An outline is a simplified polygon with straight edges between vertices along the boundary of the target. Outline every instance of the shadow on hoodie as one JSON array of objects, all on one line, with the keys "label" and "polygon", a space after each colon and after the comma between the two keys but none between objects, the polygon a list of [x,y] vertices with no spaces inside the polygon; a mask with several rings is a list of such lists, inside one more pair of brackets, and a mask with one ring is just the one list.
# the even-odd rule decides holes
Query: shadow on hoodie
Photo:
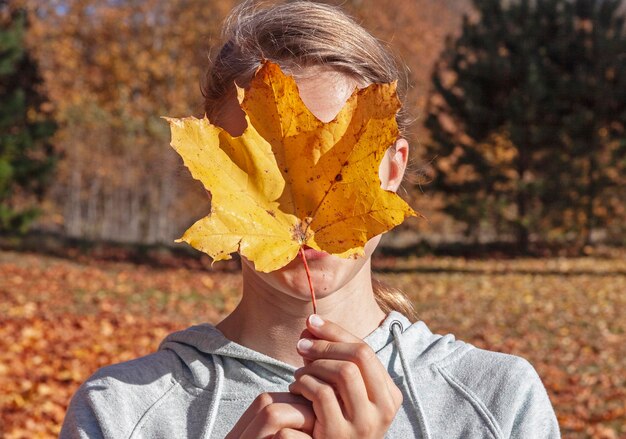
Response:
[{"label": "shadow on hoodie", "polygon": [[[212,325],[202,324],[171,334],[163,340],[157,353],[100,369],[81,386],[73,397],[59,438],[224,438],[255,398],[262,392],[285,392],[292,381],[295,367],[230,341]],[[412,323],[402,314],[392,311],[378,328],[364,339],[373,349],[403,394],[404,401],[385,437],[392,438],[551,438],[560,438],[557,421],[546,391],[534,368],[520,357],[478,349],[453,337],[432,334],[423,322]]]}]

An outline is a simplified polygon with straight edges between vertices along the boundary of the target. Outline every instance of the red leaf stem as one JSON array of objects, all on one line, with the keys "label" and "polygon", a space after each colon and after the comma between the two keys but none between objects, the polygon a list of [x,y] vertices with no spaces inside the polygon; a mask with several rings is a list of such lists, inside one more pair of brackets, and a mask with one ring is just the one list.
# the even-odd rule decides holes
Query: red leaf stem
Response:
[{"label": "red leaf stem", "polygon": [[317,313],[317,309],[316,300],[314,289],[311,278],[310,272],[304,252],[304,249],[301,247],[299,252],[302,259],[307,277],[310,290],[313,308],[313,313],[315,314]]}]

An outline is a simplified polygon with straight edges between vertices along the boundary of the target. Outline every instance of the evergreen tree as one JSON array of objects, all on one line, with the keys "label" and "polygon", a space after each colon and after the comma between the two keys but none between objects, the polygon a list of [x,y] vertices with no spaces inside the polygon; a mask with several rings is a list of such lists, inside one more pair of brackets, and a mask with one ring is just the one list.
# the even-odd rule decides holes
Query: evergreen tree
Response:
[{"label": "evergreen tree", "polygon": [[480,17],[477,21],[464,20],[461,36],[455,41],[450,40],[433,73],[434,94],[431,98],[426,123],[433,135],[427,151],[434,159],[436,189],[445,191],[448,201],[447,212],[468,224],[468,230],[475,233],[485,224],[500,234],[515,233],[520,250],[527,251],[530,232],[547,241],[570,230],[576,237],[582,230],[588,242],[590,227],[606,226],[612,215],[598,216],[594,206],[611,186],[619,186],[619,177],[606,179],[599,164],[614,166],[616,160],[624,161],[623,148],[615,143],[624,129],[624,59],[625,47],[624,22],[618,11],[619,0],[520,0],[505,3],[499,0],[473,0]]},{"label": "evergreen tree", "polygon": [[0,0],[0,204],[0,231],[24,231],[40,211],[30,198],[40,202],[58,157],[48,140],[55,130],[55,124],[40,108],[47,100],[38,92],[38,86],[41,82],[36,64],[26,51],[24,45],[24,36],[27,23],[25,11],[12,9],[6,1]]},{"label": "evergreen tree", "polygon": [[[551,178],[542,200],[543,205],[552,206],[551,225],[561,230],[575,232],[576,244],[583,246],[591,243],[591,230],[604,229],[615,232],[613,239],[617,238],[626,244],[626,230],[624,223],[626,216],[626,42],[625,16],[620,12],[620,0],[606,1],[577,0],[567,4],[564,9],[565,24],[560,37],[561,45],[553,56],[561,71],[559,87],[556,91],[561,114],[560,145],[564,162],[554,161],[548,169]],[[571,186],[569,191],[562,190],[564,185]]]}]

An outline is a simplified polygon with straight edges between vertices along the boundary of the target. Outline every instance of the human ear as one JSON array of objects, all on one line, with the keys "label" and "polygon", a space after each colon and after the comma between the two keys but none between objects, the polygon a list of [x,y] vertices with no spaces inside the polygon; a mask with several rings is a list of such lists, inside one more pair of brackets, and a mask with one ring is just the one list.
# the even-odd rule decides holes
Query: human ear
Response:
[{"label": "human ear", "polygon": [[395,192],[399,187],[402,181],[408,161],[409,146],[406,139],[400,138],[396,140],[393,146],[388,149],[381,164],[379,175],[380,176],[383,189]]}]

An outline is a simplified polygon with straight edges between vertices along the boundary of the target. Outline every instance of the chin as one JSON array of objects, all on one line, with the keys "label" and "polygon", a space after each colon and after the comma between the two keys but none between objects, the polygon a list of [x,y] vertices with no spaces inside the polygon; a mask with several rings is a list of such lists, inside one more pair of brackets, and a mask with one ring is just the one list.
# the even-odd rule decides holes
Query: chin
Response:
[{"label": "chin", "polygon": [[[324,297],[340,289],[353,278],[365,262],[366,260],[346,259],[326,254],[326,257],[314,259],[307,259],[312,284],[318,298]],[[285,267],[273,273],[267,273],[266,281],[281,290],[290,294],[310,300],[310,289],[305,269],[301,259],[297,258]]]},{"label": "chin", "polygon": [[[324,256],[319,255],[307,256],[307,261],[316,298],[323,298],[340,289],[350,282],[363,267],[367,261],[368,257],[351,258],[347,259],[325,253]],[[255,274],[261,280],[272,288],[295,298],[310,301],[310,290],[306,272],[301,258],[298,257],[282,268],[270,273],[255,272],[252,263],[242,258],[242,262],[246,264]]]},{"label": "chin", "polygon": [[[381,237],[377,236],[366,243],[363,256],[352,258],[344,258],[305,247],[305,255],[311,276],[311,280],[317,298],[322,298],[330,295],[349,284],[365,266],[369,260]],[[254,264],[244,257],[242,261],[248,272],[274,290],[305,301],[310,301],[310,290],[306,272],[300,255],[282,268],[270,273],[264,273],[254,270]]]}]

